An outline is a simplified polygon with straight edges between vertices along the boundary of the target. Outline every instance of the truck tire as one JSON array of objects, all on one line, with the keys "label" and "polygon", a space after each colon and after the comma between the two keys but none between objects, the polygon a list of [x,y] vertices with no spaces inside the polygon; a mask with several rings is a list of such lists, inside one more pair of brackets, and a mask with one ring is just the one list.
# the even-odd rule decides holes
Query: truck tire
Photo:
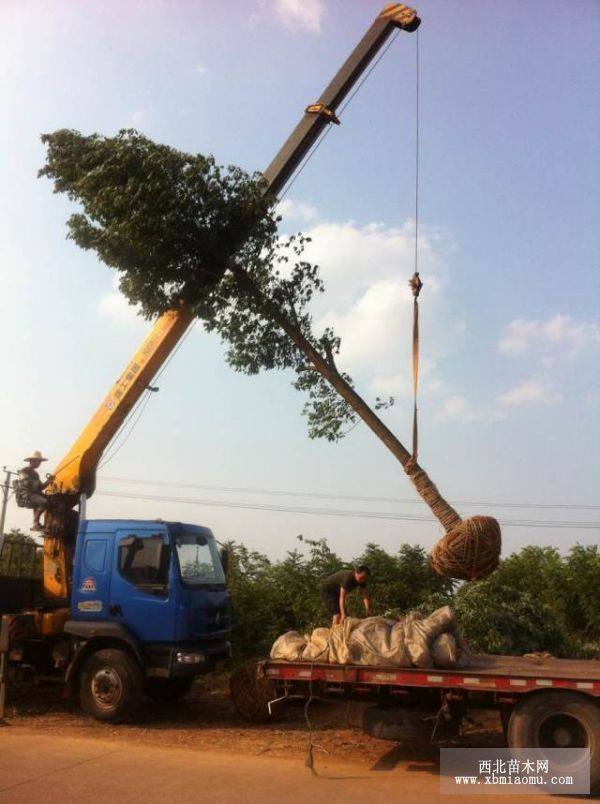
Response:
[{"label": "truck tire", "polygon": [[[579,694],[565,691],[548,691],[524,696],[516,706],[509,721],[507,734],[509,748],[565,748],[590,747],[590,787],[592,792],[600,791],[600,707],[596,701]],[[576,765],[557,769],[558,773],[575,773]]]},{"label": "truck tire", "polygon": [[136,660],[125,651],[117,649],[101,649],[92,654],[85,662],[80,677],[80,702],[84,711],[97,720],[116,723],[126,720],[135,710],[141,702],[144,688],[144,677]]},{"label": "truck tire", "polygon": [[178,701],[190,692],[194,681],[194,677],[185,678],[165,679],[146,679],[145,693],[154,701],[158,703],[174,703]]}]

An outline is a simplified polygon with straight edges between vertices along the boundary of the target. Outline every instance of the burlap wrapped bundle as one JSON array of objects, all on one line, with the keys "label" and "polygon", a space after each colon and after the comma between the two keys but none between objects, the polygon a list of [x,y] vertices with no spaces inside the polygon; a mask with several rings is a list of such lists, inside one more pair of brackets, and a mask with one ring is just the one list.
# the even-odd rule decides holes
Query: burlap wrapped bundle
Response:
[{"label": "burlap wrapped bundle", "polygon": [[307,644],[307,638],[295,631],[289,631],[279,637],[273,645],[270,654],[270,659],[278,659],[292,662],[302,660],[304,651]]},{"label": "burlap wrapped bundle", "polygon": [[411,661],[406,647],[405,630],[405,625],[404,620],[399,620],[393,624],[390,630],[390,657],[393,661],[393,664],[400,667],[407,667],[411,666]]},{"label": "burlap wrapped bundle", "polygon": [[459,657],[459,650],[454,636],[450,633],[443,633],[435,639],[430,648],[430,652],[433,663],[436,667],[447,669],[456,668]]},{"label": "burlap wrapped bundle", "polygon": [[498,567],[501,549],[501,533],[499,524],[495,518],[486,516],[473,516],[458,523],[439,540],[430,553],[431,565],[436,572],[443,576],[471,581],[486,578]]},{"label": "burlap wrapped bundle", "polygon": [[313,630],[309,640],[303,652],[302,657],[302,661],[309,661],[329,663],[329,642],[330,628],[317,628]]},{"label": "burlap wrapped bundle", "polygon": [[371,617],[362,620],[354,627],[350,635],[349,644],[351,660],[353,664],[381,666],[392,666],[406,663],[406,655],[404,651],[400,652],[396,640],[392,644],[392,629],[399,624],[394,621],[379,617]]},{"label": "burlap wrapped bundle", "polygon": [[289,661],[306,661],[323,663],[365,665],[379,667],[434,667],[449,668],[457,666],[466,666],[469,662],[469,652],[457,629],[453,611],[446,605],[427,617],[420,612],[411,612],[399,620],[393,620],[381,617],[371,617],[363,619],[349,618],[329,629],[321,628],[314,629],[310,638],[301,636],[297,631],[289,632],[278,638],[271,651],[271,658]]},{"label": "burlap wrapped bundle", "polygon": [[424,621],[424,616],[421,612],[413,611],[408,613],[404,619],[404,630],[405,648],[410,660],[410,664],[419,667],[429,667],[433,665],[428,643],[428,629]]},{"label": "burlap wrapped bundle", "polygon": [[350,636],[355,627],[362,622],[357,618],[348,618],[348,616],[343,623],[339,623],[330,629],[329,642],[329,654],[331,663],[346,664],[351,664],[350,641]]}]

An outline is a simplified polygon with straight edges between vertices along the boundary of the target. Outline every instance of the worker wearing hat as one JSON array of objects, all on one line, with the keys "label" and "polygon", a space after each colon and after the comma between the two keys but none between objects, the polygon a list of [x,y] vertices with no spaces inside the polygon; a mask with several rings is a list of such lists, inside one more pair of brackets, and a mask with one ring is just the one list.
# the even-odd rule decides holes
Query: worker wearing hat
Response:
[{"label": "worker wearing hat", "polygon": [[28,465],[19,470],[15,484],[15,490],[16,502],[19,507],[32,508],[34,518],[32,530],[37,531],[45,530],[40,522],[41,514],[47,510],[49,503],[49,498],[42,492],[54,478],[50,475],[46,481],[42,482],[37,471],[43,461],[47,460],[40,451],[36,450],[28,457],[24,459]]}]

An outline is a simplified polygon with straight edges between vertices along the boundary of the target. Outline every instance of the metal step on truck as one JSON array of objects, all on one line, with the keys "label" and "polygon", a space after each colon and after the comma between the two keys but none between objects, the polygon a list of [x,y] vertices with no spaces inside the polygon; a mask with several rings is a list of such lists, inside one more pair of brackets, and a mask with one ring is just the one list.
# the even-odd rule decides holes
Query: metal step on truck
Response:
[{"label": "metal step on truck", "polygon": [[[264,722],[274,717],[278,707],[294,700],[306,701],[310,699],[356,701],[367,704],[363,712],[363,730],[371,736],[414,745],[455,738],[460,734],[461,724],[472,710],[494,710],[499,713],[508,747],[538,749],[571,748],[589,749],[591,790],[600,791],[600,661],[563,659],[534,655],[527,657],[475,654],[465,670],[378,667],[269,660],[249,663],[231,676],[231,697],[239,713],[249,721]],[[576,772],[576,767],[564,767],[565,774]]]},{"label": "metal step on truck", "polygon": [[[17,678],[62,683],[71,692],[78,693],[83,710],[98,720],[116,722],[126,719],[141,702],[145,693],[155,700],[174,701],[188,692],[196,676],[210,671],[230,654],[230,601],[222,560],[212,532],[202,526],[170,522],[129,520],[82,520],[78,531],[69,605],[33,605],[11,613],[0,577],[0,598],[5,600],[0,632],[0,714],[2,718],[7,681]],[[21,602],[14,589],[21,579],[3,579],[15,603]]]}]

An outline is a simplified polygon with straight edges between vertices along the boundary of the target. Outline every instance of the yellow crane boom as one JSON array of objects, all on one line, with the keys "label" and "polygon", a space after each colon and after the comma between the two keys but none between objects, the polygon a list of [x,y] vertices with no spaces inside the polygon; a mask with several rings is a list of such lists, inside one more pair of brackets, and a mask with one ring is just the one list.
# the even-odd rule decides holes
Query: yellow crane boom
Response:
[{"label": "yellow crane boom", "polygon": [[[190,325],[194,316],[189,306],[182,304],[158,317],[151,331],[54,472],[54,479],[45,492],[52,499],[44,524],[44,589],[46,600],[64,602],[69,595],[70,570],[77,529],[78,517],[74,510],[82,494],[89,498],[94,492],[97,466],[103,452],[122,425],[126,417]],[[335,112],[393,32],[398,29],[413,32],[421,22],[414,10],[400,3],[386,5],[316,102],[307,107],[300,121],[264,173],[268,190],[273,196],[277,195],[328,125],[339,122]]]},{"label": "yellow crane boom", "polygon": [[190,325],[194,316],[188,305],[182,304],[177,308],[169,310],[159,317],[149,333],[109,392],[54,472],[54,480],[47,489],[46,494],[76,495],[85,494],[89,497],[94,493],[96,470],[100,457],[122,424],[126,417]]}]

